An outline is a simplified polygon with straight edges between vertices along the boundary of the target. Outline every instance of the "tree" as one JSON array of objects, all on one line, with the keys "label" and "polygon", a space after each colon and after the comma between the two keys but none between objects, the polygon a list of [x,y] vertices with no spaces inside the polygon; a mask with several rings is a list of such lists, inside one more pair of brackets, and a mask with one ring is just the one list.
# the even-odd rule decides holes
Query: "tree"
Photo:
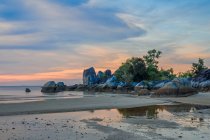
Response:
[{"label": "tree", "polygon": [[147,78],[149,80],[156,80],[160,78],[160,74],[158,68],[158,64],[159,62],[157,60],[160,56],[162,52],[160,51],[158,51],[154,49],[153,50],[149,50],[147,53],[147,55],[143,56],[144,60],[146,64]]},{"label": "tree", "polygon": [[117,78],[118,80],[126,82],[139,82],[145,79],[146,73],[146,66],[144,60],[142,58],[134,57],[130,59],[127,59],[125,63],[121,63],[123,64],[116,70],[114,74]]},{"label": "tree", "polygon": [[174,74],[173,68],[171,68],[166,70],[162,69],[159,71],[160,75],[160,80],[167,80],[170,79],[168,80],[173,79],[177,76]]},{"label": "tree", "polygon": [[185,72],[178,73],[178,77],[191,78],[195,76],[201,72],[203,70],[209,69],[204,65],[204,59],[199,58],[197,63],[192,63],[192,69],[190,70],[188,70]]},{"label": "tree", "polygon": [[194,76],[191,70],[187,70],[189,71],[183,72],[178,73],[178,77],[181,78],[192,78]]},{"label": "tree", "polygon": [[199,74],[201,71],[207,69],[207,68],[204,64],[204,59],[199,58],[198,61],[198,63],[192,63],[192,73],[195,75]]}]

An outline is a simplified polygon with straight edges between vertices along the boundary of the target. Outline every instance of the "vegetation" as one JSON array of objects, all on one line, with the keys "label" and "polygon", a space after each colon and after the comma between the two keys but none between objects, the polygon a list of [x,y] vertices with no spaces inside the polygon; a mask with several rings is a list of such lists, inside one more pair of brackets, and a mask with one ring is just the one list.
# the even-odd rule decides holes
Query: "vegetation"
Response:
[{"label": "vegetation", "polygon": [[160,77],[159,75],[159,80],[170,80],[176,78],[176,75],[174,73],[173,68],[171,68],[166,70],[162,69],[160,70],[159,73]]},{"label": "vegetation", "polygon": [[204,64],[204,60],[200,58],[199,58],[197,63],[192,63],[192,69],[185,72],[179,73],[176,75],[173,73],[173,69],[172,68],[164,70],[163,68],[159,69],[158,65],[159,63],[158,59],[159,59],[162,53],[161,51],[158,51],[154,49],[153,50],[149,50],[145,56],[143,56],[143,58],[138,57],[134,57],[130,59],[126,60],[126,62],[122,64],[119,68],[114,74],[117,78],[119,81],[130,82],[139,82],[143,80],[149,80],[147,81],[154,80],[169,80],[173,79],[177,76],[180,77],[190,78],[196,75],[203,70],[207,69],[207,68]]},{"label": "vegetation", "polygon": [[192,69],[185,72],[180,73],[179,72],[178,77],[190,78],[195,76],[201,72],[203,70],[208,69],[204,64],[204,59],[199,58],[197,63],[192,63]]},{"label": "vegetation", "polygon": [[143,56],[143,58],[136,57],[126,60],[126,62],[122,64],[119,68],[114,74],[117,78],[119,81],[130,82],[139,82],[143,80],[161,80],[172,79],[176,76],[173,73],[173,69],[163,70],[164,69],[159,70],[158,65],[158,59],[160,56],[162,52],[154,49],[147,52],[147,55]]},{"label": "vegetation", "polygon": [[187,70],[189,71],[183,72],[178,73],[178,77],[181,78],[190,78],[194,76],[191,70]]},{"label": "vegetation", "polygon": [[204,64],[204,59],[199,58],[198,61],[198,63],[192,63],[192,71],[193,75],[197,75],[198,74],[203,70],[207,69],[207,68]]},{"label": "vegetation", "polygon": [[143,56],[143,58],[146,64],[147,80],[158,80],[160,76],[160,74],[158,68],[158,64],[159,62],[157,60],[160,56],[162,52],[160,51],[156,51],[154,48],[153,50],[149,50],[147,53],[147,55]]},{"label": "vegetation", "polygon": [[129,59],[124,63],[122,63],[122,64],[119,68],[114,74],[116,76],[118,80],[126,82],[138,82],[145,79],[146,73],[146,67],[145,63],[143,59],[136,57],[132,57],[134,58]]}]

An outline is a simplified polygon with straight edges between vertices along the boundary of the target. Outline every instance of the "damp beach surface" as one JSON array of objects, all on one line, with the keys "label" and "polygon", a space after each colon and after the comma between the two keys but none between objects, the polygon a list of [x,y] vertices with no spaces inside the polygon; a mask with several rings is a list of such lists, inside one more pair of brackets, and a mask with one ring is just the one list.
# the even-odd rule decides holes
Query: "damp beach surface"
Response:
[{"label": "damp beach surface", "polygon": [[[106,93],[77,93],[61,93],[61,95],[45,95],[41,96],[42,100],[32,101],[22,98],[24,102],[15,102],[15,99],[11,98],[7,98],[6,100],[11,102],[5,102],[4,98],[0,104],[0,135],[2,140],[23,140],[41,140],[45,139],[60,140],[84,140],[127,140],[168,139],[186,139],[197,140],[199,139],[208,140],[210,136],[210,93],[201,93],[189,97],[173,98],[153,98],[146,96],[136,96]],[[25,95],[29,97],[34,95]],[[40,99],[38,96],[36,99]]]},{"label": "damp beach surface", "polygon": [[210,107],[208,106],[181,104],[164,104],[162,105],[156,105],[143,107],[131,108],[100,110],[79,111],[75,112],[57,113],[38,114],[26,115],[0,116],[0,131],[1,139],[35,139],[33,140],[42,139],[51,139],[55,140],[62,139],[78,140],[82,139],[91,140],[105,139],[118,140],[159,139],[202,139],[207,140],[210,136],[209,129],[210,131]]}]

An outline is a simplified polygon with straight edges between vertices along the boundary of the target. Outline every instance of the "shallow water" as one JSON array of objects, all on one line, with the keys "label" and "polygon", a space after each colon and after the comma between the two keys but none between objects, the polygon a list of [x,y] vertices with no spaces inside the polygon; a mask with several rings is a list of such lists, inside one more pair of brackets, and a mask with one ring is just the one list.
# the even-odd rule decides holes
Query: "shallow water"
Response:
[{"label": "shallow water", "polygon": [[118,109],[102,110],[81,111],[75,112],[29,115],[5,116],[0,116],[0,132],[1,138],[6,139],[10,138],[11,139],[71,139],[69,140],[84,139],[94,140],[103,139],[122,140],[135,139],[133,140],[142,139],[190,139],[194,140],[201,139],[208,139],[210,136],[210,106],[204,106],[181,104],[174,104],[172,105],[160,105],[143,107]]},{"label": "shallow water", "polygon": [[[80,98],[84,97],[84,96],[83,92],[75,92],[71,91],[48,94],[45,94],[41,92],[41,87],[35,86],[30,87],[22,86],[1,86],[0,89],[0,103],[17,103],[28,102],[44,100],[48,99],[52,99],[69,98]],[[26,93],[25,90],[25,88],[30,88],[31,90],[31,92],[30,93]]]},{"label": "shallow water", "polygon": [[[0,104],[5,103],[3,104],[10,103],[16,103],[31,102],[45,100],[50,99],[54,99],[73,98],[79,98],[88,97],[107,96],[130,96],[132,95],[118,94],[118,95],[110,93],[92,92],[74,91],[67,91],[56,93],[42,93],[41,91],[41,87],[37,87],[33,86],[34,87],[18,86],[0,86]],[[25,88],[30,88],[31,90],[31,92],[30,93],[26,93],[25,90]]]}]

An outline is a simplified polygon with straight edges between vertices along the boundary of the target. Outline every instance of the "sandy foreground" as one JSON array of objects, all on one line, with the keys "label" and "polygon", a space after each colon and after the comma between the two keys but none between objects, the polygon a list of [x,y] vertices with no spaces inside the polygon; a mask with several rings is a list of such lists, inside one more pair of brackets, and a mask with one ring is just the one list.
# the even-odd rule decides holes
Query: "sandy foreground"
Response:
[{"label": "sandy foreground", "polygon": [[105,96],[101,96],[93,97],[89,97],[69,99],[52,99],[40,101],[30,102],[16,103],[0,104],[0,116],[9,115],[29,114],[48,113],[64,112],[75,111],[94,110],[97,109],[102,109],[123,108],[127,108],[144,106],[160,104],[164,103],[169,101],[146,97],[142,97],[122,96],[115,95]]},{"label": "sandy foreground", "polygon": [[64,112],[75,111],[93,110],[98,109],[103,109],[122,108],[126,108],[137,107],[153,105],[161,104],[169,102],[177,102],[191,104],[206,105],[210,105],[210,93],[200,93],[195,95],[187,97],[173,98],[152,98],[145,96],[128,96],[122,95],[124,96],[117,95],[89,97],[80,98],[60,99],[52,99],[40,101],[31,102],[15,103],[0,104],[0,116],[9,115],[29,114],[48,113]]},{"label": "sandy foreground", "polygon": [[[173,139],[198,139],[207,140],[210,136],[210,109],[206,109],[199,111],[192,112],[186,111],[186,107],[179,112],[177,112],[177,108],[156,108],[154,113],[151,118],[148,119],[145,110],[153,110],[153,105],[165,104],[169,104],[173,102],[179,102],[183,103],[203,105],[207,106],[210,105],[210,93],[201,93],[189,97],[175,98],[152,98],[144,96],[140,97],[135,97],[123,95],[114,95],[104,96],[88,97],[72,99],[53,99],[41,101],[17,103],[0,104],[0,139],[20,140],[24,139],[31,140],[42,140],[46,139],[59,140],[119,140],[138,140],[157,139],[161,140],[164,139],[168,140]],[[136,110],[140,115],[128,117],[126,113],[131,114],[136,112],[132,110],[123,110],[123,108],[132,108],[135,107],[141,107]],[[156,120],[154,116],[158,118]],[[143,108],[148,106],[148,108]]]}]

